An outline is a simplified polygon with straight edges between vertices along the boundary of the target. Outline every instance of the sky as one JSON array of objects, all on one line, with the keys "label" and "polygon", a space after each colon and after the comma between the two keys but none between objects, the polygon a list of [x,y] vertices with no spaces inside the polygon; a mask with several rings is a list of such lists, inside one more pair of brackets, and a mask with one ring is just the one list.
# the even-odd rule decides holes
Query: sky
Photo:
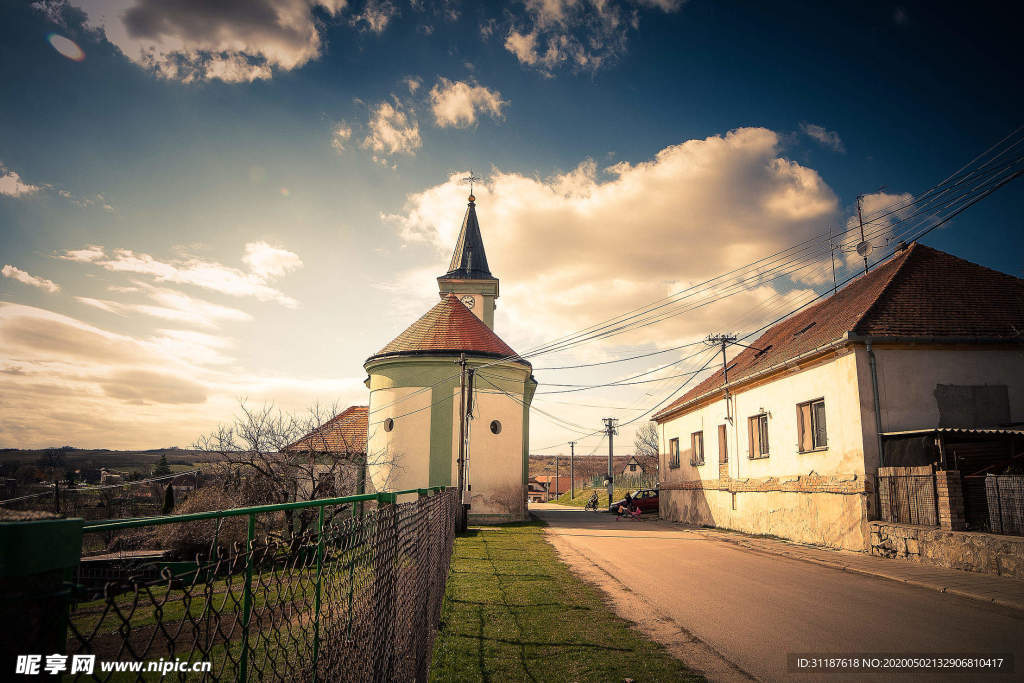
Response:
[{"label": "sky", "polygon": [[[347,0],[0,0],[0,447],[184,448],[237,413],[240,400],[299,413],[309,406],[366,404],[363,362],[432,306],[465,210],[467,173],[477,174],[477,209],[491,270],[501,281],[495,331],[520,353],[827,231],[851,226],[861,193],[867,213],[916,196],[1021,125],[1021,60],[1011,10],[1004,3],[722,3],[705,0],[535,0],[507,3]],[[706,361],[708,349],[669,350],[715,332],[752,330],[832,287],[828,254],[788,279],[756,282],[726,299],[636,331],[531,358],[540,387],[531,424],[531,451],[564,454],[575,437],[583,454],[603,447],[595,431],[607,415],[628,423],[616,443],[627,450],[650,408],[683,387],[677,375]],[[1024,277],[1023,201],[1018,180],[925,237],[923,242],[989,267]],[[569,391],[654,370],[643,384]],[[838,254],[840,278],[856,273],[856,258]]]}]

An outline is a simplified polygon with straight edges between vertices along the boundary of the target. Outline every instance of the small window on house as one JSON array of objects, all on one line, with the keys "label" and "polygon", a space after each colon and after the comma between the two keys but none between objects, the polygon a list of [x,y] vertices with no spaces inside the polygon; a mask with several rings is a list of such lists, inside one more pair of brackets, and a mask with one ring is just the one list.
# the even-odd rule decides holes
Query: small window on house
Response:
[{"label": "small window on house", "polygon": [[386,418],[383,423],[384,430],[387,432],[391,432],[394,427],[394,420],[391,418]]},{"label": "small window on house", "polygon": [[699,466],[704,465],[703,430],[691,434],[691,457],[690,464],[694,466]]},{"label": "small window on house", "polygon": [[638,467],[634,464],[630,464],[629,469],[631,472],[635,472],[637,468]]},{"label": "small window on house", "polygon": [[799,443],[799,452],[806,452],[825,449],[827,445],[827,439],[825,407],[823,398],[799,404],[797,408]]},{"label": "small window on house", "polygon": [[501,433],[502,427],[501,423],[497,420],[493,420],[490,424],[490,431],[496,435]]},{"label": "small window on house", "polygon": [[754,459],[768,457],[770,452],[769,448],[768,431],[768,421],[767,414],[762,413],[748,418],[749,446],[749,458]]},{"label": "small window on house", "polygon": [[679,438],[673,438],[669,440],[669,467],[673,468],[677,468],[680,466],[679,453]]},{"label": "small window on house", "polygon": [[719,464],[724,464],[728,463],[728,451],[727,446],[726,425],[718,425]]}]

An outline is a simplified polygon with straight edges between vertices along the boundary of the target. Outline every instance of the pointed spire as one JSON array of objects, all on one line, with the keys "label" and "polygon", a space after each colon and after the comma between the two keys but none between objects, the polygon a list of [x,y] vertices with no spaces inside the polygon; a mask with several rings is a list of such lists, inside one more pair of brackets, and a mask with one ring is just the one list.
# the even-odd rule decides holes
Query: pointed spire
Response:
[{"label": "pointed spire", "polygon": [[475,209],[475,196],[470,193],[468,206],[447,274],[442,277],[465,279],[494,279],[489,269]]}]

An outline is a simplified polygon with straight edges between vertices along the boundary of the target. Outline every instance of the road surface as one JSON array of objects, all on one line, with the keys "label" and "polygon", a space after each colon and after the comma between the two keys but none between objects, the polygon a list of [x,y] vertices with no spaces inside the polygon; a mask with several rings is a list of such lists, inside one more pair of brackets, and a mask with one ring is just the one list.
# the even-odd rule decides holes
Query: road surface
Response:
[{"label": "road surface", "polygon": [[633,620],[638,612],[648,611],[655,628],[667,626],[708,650],[703,654],[721,659],[715,664],[696,652],[694,665],[713,679],[803,680],[891,680],[908,676],[794,674],[787,666],[787,653],[1014,653],[1016,673],[1009,676],[988,674],[942,676],[919,674],[911,678],[923,680],[1024,680],[1024,613],[957,596],[751,550],[714,538],[715,533],[660,521],[618,521],[609,515],[550,505],[536,505],[530,509],[549,523],[549,538],[565,559],[608,591],[632,600]]}]

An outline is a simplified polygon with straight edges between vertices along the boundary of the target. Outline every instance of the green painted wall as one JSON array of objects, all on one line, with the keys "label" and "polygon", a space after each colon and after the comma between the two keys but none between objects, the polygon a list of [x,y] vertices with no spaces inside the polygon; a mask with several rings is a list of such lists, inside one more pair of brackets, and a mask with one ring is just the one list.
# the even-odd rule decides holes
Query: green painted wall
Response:
[{"label": "green painted wall", "polygon": [[[449,486],[457,484],[451,480],[453,441],[456,391],[460,384],[458,357],[453,355],[433,356],[403,356],[369,361],[363,366],[369,375],[368,386],[371,391],[401,387],[431,387],[429,486]],[[489,366],[496,359],[467,356],[467,367],[480,368],[490,382],[507,392],[524,395],[523,424],[523,483],[525,486],[528,475],[529,436],[529,407],[537,387],[527,367],[513,363]],[[371,423],[378,416],[371,416]]]}]

